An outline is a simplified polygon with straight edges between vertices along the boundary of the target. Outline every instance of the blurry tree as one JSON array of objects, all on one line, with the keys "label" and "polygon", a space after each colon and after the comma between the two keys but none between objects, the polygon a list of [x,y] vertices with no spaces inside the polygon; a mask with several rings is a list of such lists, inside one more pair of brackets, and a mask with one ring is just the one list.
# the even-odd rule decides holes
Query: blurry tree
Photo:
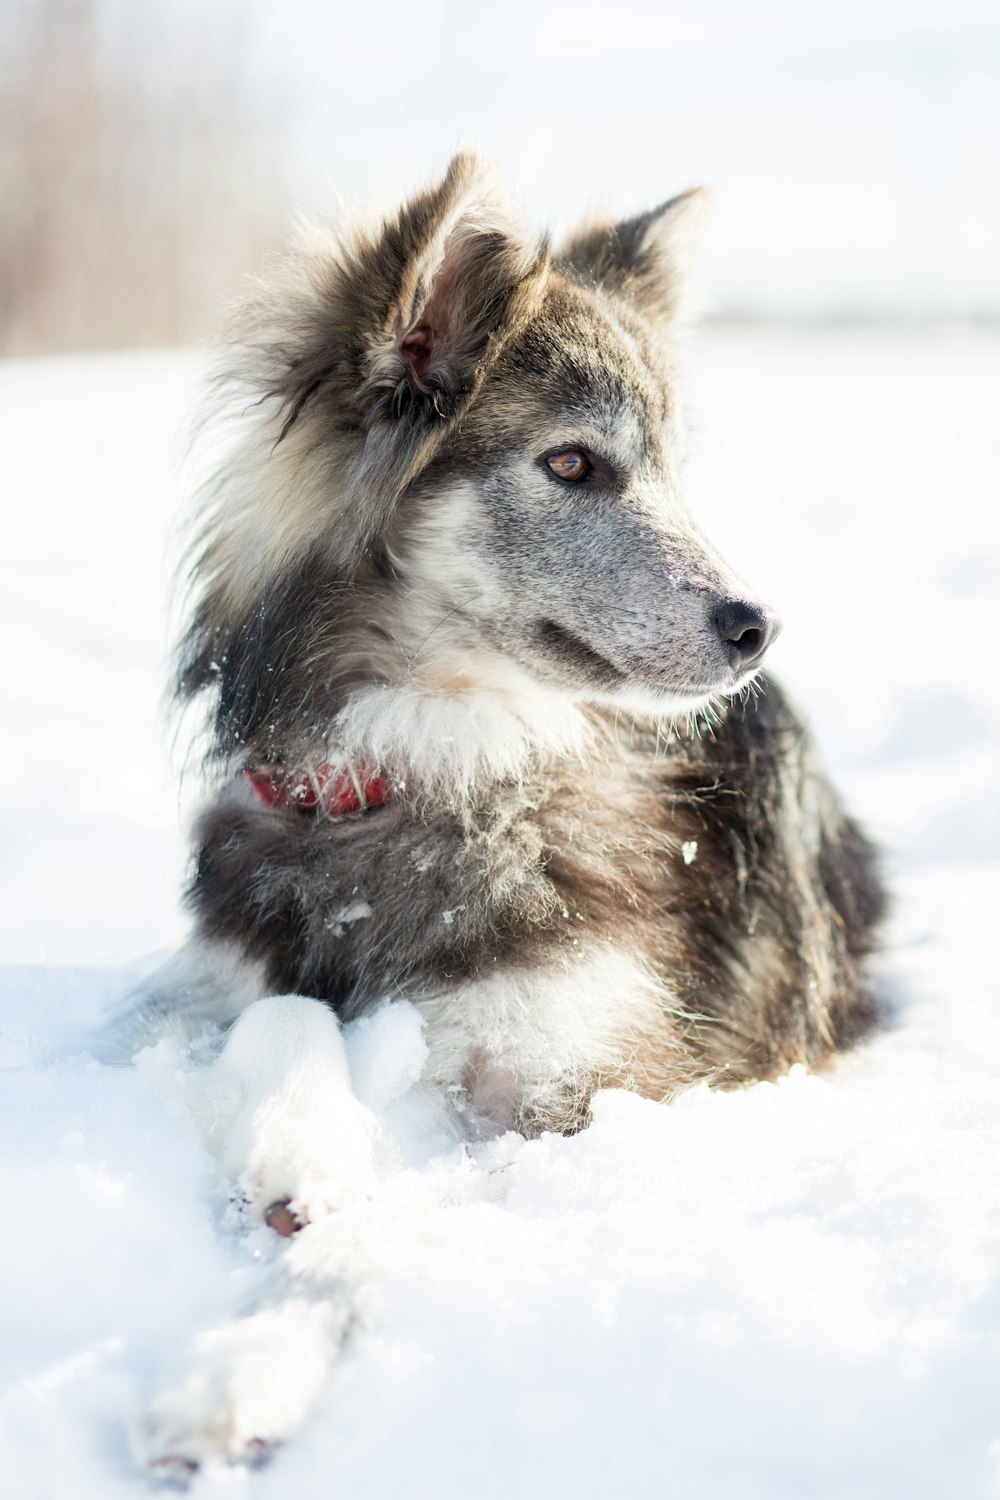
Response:
[{"label": "blurry tree", "polygon": [[288,211],[267,133],[254,117],[242,58],[240,8],[227,0],[210,8],[208,23],[172,28],[167,56],[157,15],[141,4],[127,13],[99,0],[35,0],[0,8],[0,350],[6,353],[176,343],[206,334],[220,299],[281,235]]},{"label": "blurry tree", "polygon": [[[451,0],[383,0],[376,6],[333,0],[0,0],[0,354],[187,342],[212,333],[220,303],[283,237],[293,206],[322,211],[335,191],[364,201],[372,184],[386,201],[441,166],[460,141],[476,143],[496,155],[539,223],[566,223],[596,199],[623,214],[696,180],[712,182],[718,203],[709,274],[716,317],[806,321],[1000,319],[1000,15],[996,0],[842,0],[834,7],[785,0],[576,0],[506,0],[502,7]],[[566,57],[573,86],[553,88],[552,59]]]}]

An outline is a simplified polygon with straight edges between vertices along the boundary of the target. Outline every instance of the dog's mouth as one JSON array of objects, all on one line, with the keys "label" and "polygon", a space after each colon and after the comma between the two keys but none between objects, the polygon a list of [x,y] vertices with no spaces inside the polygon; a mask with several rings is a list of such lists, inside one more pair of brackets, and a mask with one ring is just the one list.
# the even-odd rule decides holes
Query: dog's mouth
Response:
[{"label": "dog's mouth", "polygon": [[636,690],[645,695],[661,696],[672,701],[672,707],[694,709],[717,694],[727,695],[738,690],[744,684],[727,673],[726,681],[701,684],[666,685],[652,677],[624,671],[569,630],[553,621],[545,620],[536,625],[535,640],[549,656],[557,659],[564,672],[572,674],[577,684],[600,696]]},{"label": "dog's mouth", "polygon": [[587,684],[606,691],[625,684],[628,680],[626,674],[571,632],[551,620],[544,620],[537,626],[536,637],[539,643],[549,654],[556,656],[563,668],[582,675]]}]

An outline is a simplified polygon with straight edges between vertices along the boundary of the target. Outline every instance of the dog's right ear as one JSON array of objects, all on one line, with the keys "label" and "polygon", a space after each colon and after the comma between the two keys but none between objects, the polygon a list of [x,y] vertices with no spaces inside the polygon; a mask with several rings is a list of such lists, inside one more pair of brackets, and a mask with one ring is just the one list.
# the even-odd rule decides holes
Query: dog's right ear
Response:
[{"label": "dog's right ear", "polygon": [[[338,578],[354,576],[385,533],[401,493],[434,453],[477,389],[503,341],[533,315],[542,296],[549,265],[548,246],[520,224],[490,166],[464,153],[453,160],[441,181],[374,226],[305,228],[291,254],[259,280],[253,293],[235,308],[206,420],[211,463],[200,495],[201,525],[191,549],[196,617],[186,646],[192,666],[182,671],[185,695],[211,684],[223,642],[272,609],[273,595],[313,555]],[[228,451],[216,462],[215,434],[228,438]]]},{"label": "dog's right ear", "polygon": [[535,290],[548,255],[537,237],[519,223],[491,167],[465,152],[455,157],[441,183],[411,199],[377,234],[358,245],[344,267],[343,295],[352,301],[363,345],[360,399],[368,423],[403,417],[418,426],[453,417],[478,384],[492,339],[522,311],[516,304]]},{"label": "dog's right ear", "polygon": [[323,230],[306,238],[303,259],[289,263],[295,279],[264,290],[267,329],[277,328],[279,338],[260,341],[269,369],[257,383],[273,403],[275,448],[285,444],[314,461],[328,449],[343,507],[337,550],[346,566],[361,556],[384,527],[400,493],[429,458],[477,388],[499,343],[537,307],[549,262],[547,246],[518,221],[490,165],[465,152],[454,158],[441,182],[414,197],[375,228],[356,228],[336,240]]},{"label": "dog's right ear", "polygon": [[712,196],[706,187],[692,188],[648,212],[616,224],[600,224],[586,228],[571,238],[560,254],[559,262],[578,275],[628,299],[663,326],[672,327],[684,322],[696,309],[698,298],[698,270]]}]

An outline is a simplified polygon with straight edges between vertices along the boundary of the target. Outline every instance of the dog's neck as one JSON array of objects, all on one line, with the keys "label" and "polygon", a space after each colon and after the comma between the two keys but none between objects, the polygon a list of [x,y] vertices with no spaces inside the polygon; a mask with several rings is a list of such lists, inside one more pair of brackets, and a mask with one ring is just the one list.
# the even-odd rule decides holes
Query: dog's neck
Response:
[{"label": "dog's neck", "polygon": [[429,793],[442,793],[450,800],[464,800],[485,784],[521,780],[531,768],[560,757],[580,754],[592,740],[594,726],[585,711],[522,674],[495,670],[488,674],[443,673],[437,682],[408,680],[395,684],[357,686],[352,692],[334,722],[327,759],[335,764],[376,766],[406,771],[407,780]]}]

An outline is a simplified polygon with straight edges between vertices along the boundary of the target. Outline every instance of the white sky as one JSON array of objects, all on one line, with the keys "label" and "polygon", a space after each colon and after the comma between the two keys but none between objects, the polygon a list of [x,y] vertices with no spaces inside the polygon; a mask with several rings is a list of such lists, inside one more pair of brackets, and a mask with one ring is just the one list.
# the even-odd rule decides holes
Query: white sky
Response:
[{"label": "white sky", "polygon": [[1000,313],[1000,7],[979,0],[842,3],[835,7],[770,0],[751,6],[743,0],[553,4],[520,0],[488,9],[441,0],[420,6],[390,0],[377,6],[300,6],[294,28],[280,7],[263,7],[245,39],[248,63],[258,70],[262,107],[294,135],[299,191],[306,207],[322,201],[327,184],[356,195],[374,178],[407,184],[435,169],[461,140],[481,144],[497,156],[540,219],[564,224],[596,199],[626,214],[695,181],[708,180],[716,190],[717,220],[710,279],[719,307],[762,315]]},{"label": "white sky", "polygon": [[[769,317],[1000,317],[1000,6],[993,0],[844,0],[834,6],[790,0],[573,0],[512,0],[488,7],[455,0],[302,1],[294,7],[249,0],[94,0],[103,56],[134,72],[141,97],[170,124],[197,94],[199,108],[246,141],[246,121],[233,113],[231,81],[238,79],[261,138],[253,159],[272,150],[302,209],[321,212],[337,191],[358,198],[375,185],[403,191],[441,170],[457,144],[478,144],[496,157],[538,220],[559,228],[597,203],[628,214],[703,180],[716,190],[716,222],[708,277],[718,311]],[[16,0],[0,18],[0,66],[6,26],[27,26],[31,0]],[[268,189],[249,175],[242,187],[253,200],[271,201]]]}]

